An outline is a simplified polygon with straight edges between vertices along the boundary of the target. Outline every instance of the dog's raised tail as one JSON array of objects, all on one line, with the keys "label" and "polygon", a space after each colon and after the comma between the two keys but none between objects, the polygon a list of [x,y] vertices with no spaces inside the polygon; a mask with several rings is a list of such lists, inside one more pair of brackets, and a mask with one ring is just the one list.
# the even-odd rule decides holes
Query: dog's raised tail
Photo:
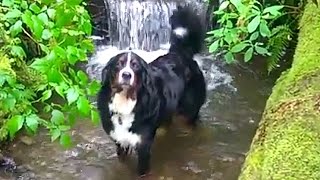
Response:
[{"label": "dog's raised tail", "polygon": [[201,49],[204,41],[204,36],[205,30],[202,21],[201,17],[198,15],[196,13],[190,6],[183,6],[185,7],[177,6],[179,7],[175,10],[170,18],[170,22],[172,31],[171,30],[170,45],[171,43],[170,51],[180,51],[191,52],[192,54],[193,55],[200,52]]}]

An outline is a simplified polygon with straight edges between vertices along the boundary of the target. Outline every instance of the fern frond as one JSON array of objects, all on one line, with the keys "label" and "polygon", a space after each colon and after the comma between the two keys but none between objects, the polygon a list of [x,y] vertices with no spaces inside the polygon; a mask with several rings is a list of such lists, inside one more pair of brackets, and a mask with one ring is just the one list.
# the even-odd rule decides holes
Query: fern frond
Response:
[{"label": "fern frond", "polygon": [[288,25],[280,25],[272,29],[272,33],[270,38],[269,39],[268,44],[268,48],[271,53],[271,55],[267,60],[267,65],[268,73],[269,73],[277,67],[280,61],[289,45],[289,43],[293,34],[293,33]]}]

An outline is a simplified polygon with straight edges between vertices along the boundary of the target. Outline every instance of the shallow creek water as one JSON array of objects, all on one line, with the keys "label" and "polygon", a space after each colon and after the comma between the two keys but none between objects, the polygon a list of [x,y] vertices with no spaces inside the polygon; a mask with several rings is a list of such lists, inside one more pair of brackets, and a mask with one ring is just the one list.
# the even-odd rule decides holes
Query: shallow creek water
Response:
[{"label": "shallow creek water", "polygon": [[[181,127],[175,124],[169,129],[157,135],[152,152],[152,172],[155,179],[194,180],[235,180],[239,174],[245,153],[247,152],[259,121],[268,95],[270,91],[271,84],[264,80],[255,77],[252,73],[236,68],[230,68],[207,57],[199,56],[198,61],[206,75],[208,86],[208,99],[201,111],[201,122],[195,131],[187,134]],[[63,149],[57,142],[51,143],[46,131],[42,131],[39,135],[34,138],[32,145],[27,145],[18,139],[5,152],[16,161],[17,168],[14,173],[0,169],[0,179],[18,179],[29,180],[33,179],[68,180],[76,179],[81,180],[130,180],[136,178],[135,173],[136,162],[134,157],[124,164],[119,162],[115,153],[115,147],[100,126],[94,126],[88,120],[80,120],[73,130],[74,146],[69,149]],[[101,48],[93,57],[88,67],[88,71],[93,78],[99,77],[99,71],[102,67],[101,58],[106,60],[106,54],[110,55],[109,48]],[[152,54],[153,58],[158,55]]]}]

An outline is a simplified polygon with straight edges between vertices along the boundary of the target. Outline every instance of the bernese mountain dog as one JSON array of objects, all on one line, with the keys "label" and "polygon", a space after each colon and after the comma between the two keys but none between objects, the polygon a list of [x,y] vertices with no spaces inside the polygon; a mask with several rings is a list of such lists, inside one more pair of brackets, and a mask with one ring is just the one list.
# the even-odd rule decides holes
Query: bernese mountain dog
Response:
[{"label": "bernese mountain dog", "polygon": [[157,128],[166,121],[171,119],[176,114],[184,116],[189,124],[195,125],[198,118],[200,108],[204,104],[206,97],[206,86],[203,74],[196,61],[193,60],[193,56],[200,51],[204,37],[204,27],[199,16],[188,6],[183,7],[179,6],[173,13],[169,20],[172,28],[170,40],[171,45],[168,53],[147,64],[141,57],[129,50],[121,53],[110,59],[102,72],[102,86],[97,99],[98,108],[103,128],[115,143],[117,147],[118,158],[125,157],[129,152],[136,151],[138,156],[138,170],[139,175],[144,175],[150,171],[150,152],[154,139]]}]

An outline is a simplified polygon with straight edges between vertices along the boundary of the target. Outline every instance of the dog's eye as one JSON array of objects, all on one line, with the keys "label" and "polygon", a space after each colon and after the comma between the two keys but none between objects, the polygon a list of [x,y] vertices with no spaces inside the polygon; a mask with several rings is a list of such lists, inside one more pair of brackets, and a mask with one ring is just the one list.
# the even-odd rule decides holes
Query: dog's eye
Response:
[{"label": "dog's eye", "polygon": [[125,61],[119,61],[119,65],[122,66],[126,65],[125,64]]},{"label": "dog's eye", "polygon": [[139,65],[135,62],[132,62],[131,64],[132,68],[137,68],[138,66]]}]

